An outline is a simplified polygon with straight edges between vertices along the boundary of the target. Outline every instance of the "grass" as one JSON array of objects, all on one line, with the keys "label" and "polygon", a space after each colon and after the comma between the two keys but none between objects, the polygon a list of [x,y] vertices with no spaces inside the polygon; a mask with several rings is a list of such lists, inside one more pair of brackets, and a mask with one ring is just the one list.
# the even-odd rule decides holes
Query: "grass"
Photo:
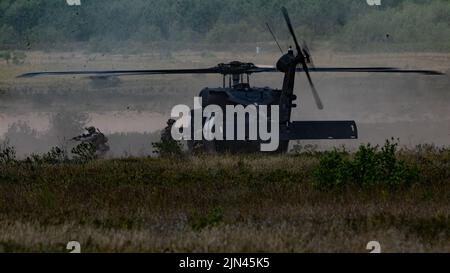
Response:
[{"label": "grass", "polygon": [[65,252],[67,243],[74,240],[79,241],[84,252],[366,252],[366,244],[373,240],[379,241],[384,252],[450,252],[450,151],[429,146],[422,146],[413,151],[398,151],[397,156],[409,164],[417,164],[420,174],[412,184],[394,186],[378,184],[366,188],[352,182],[338,188],[324,189],[316,187],[316,174],[323,154],[309,152],[305,154],[272,156],[249,155],[245,156],[202,156],[179,159],[161,158],[136,158],[92,161],[85,164],[64,163],[56,164],[18,162],[0,165],[0,250],[7,252]]}]

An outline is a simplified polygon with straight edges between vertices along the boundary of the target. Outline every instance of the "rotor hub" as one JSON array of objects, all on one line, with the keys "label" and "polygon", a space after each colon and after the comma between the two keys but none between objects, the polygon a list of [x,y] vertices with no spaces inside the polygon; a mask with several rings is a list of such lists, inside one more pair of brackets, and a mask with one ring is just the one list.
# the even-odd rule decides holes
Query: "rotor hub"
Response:
[{"label": "rotor hub", "polygon": [[246,63],[238,61],[232,61],[234,62],[226,63],[222,63],[217,65],[217,72],[223,75],[233,75],[250,74],[254,72],[255,71],[251,71],[257,69],[257,67],[252,63]]}]

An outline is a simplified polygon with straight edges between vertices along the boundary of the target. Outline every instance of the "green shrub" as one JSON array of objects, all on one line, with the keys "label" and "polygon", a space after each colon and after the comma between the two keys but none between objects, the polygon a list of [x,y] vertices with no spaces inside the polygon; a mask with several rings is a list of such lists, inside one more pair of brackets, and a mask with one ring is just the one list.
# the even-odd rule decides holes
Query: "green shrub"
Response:
[{"label": "green shrub", "polygon": [[[370,144],[366,145],[362,145],[356,153],[354,159],[350,163],[351,174],[353,175],[353,179],[359,183],[368,184],[373,184],[379,179],[378,175],[381,170],[381,164],[382,164],[379,152],[378,151],[378,146],[373,147]],[[389,163],[384,164],[389,166]]]},{"label": "green shrub", "polygon": [[316,184],[319,188],[334,188],[345,185],[356,185],[362,187],[380,186],[379,185],[392,187],[408,185],[414,181],[418,180],[419,174],[418,167],[414,164],[398,159],[397,155],[398,145],[392,140],[388,140],[383,147],[367,145],[362,145],[353,157],[344,151],[335,150],[331,152],[324,153],[320,158],[319,167],[315,170]]},{"label": "green shrub", "polygon": [[315,186],[322,188],[334,188],[342,185],[348,182],[352,172],[351,168],[351,164],[348,158],[348,154],[344,151],[335,149],[330,152],[326,152],[320,157],[319,166],[315,171],[316,180],[315,181]]}]

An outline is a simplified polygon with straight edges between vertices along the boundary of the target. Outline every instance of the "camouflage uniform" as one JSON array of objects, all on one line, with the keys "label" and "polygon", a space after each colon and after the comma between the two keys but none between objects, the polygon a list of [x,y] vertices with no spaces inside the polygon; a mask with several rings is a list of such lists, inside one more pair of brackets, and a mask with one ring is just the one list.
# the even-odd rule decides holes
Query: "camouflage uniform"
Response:
[{"label": "camouflage uniform", "polygon": [[88,133],[87,134],[83,134],[77,137],[73,138],[73,140],[78,141],[92,145],[92,146],[95,150],[96,155],[99,156],[104,156],[110,149],[109,145],[107,144],[108,140],[108,138],[102,133],[97,129],[94,127],[88,127],[90,128],[86,128],[86,129]]},{"label": "camouflage uniform", "polygon": [[156,143],[152,143],[154,149],[154,153],[159,155],[160,156],[169,156],[180,155],[182,152],[182,146],[180,141],[176,141],[172,136],[172,128],[175,123],[175,120],[171,119],[167,122],[167,125],[163,131],[161,133],[161,141]]},{"label": "camouflage uniform", "polygon": [[172,133],[171,133],[173,125],[175,124],[175,120],[171,119],[167,122],[167,125],[163,131],[162,130],[161,137],[161,142],[173,142],[174,140],[172,137]]}]

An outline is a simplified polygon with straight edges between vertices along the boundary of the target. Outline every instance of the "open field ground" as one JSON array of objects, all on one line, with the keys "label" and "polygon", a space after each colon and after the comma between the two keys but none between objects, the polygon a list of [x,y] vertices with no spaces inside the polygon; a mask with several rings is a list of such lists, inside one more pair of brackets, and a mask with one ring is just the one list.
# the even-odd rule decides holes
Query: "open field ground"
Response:
[{"label": "open field ground", "polygon": [[303,154],[279,156],[213,156],[187,157],[183,159],[130,159],[99,161],[81,165],[69,163],[52,165],[21,162],[0,166],[0,250],[8,252],[65,252],[67,242],[75,240],[80,242],[84,252],[342,252],[366,252],[366,244],[373,240],[380,241],[383,252],[450,252],[450,152],[424,149],[399,154],[410,164],[417,164],[421,174],[410,183],[391,186],[383,183],[368,187],[346,181],[339,187],[325,189],[318,186],[316,172],[320,166],[321,154]]}]

